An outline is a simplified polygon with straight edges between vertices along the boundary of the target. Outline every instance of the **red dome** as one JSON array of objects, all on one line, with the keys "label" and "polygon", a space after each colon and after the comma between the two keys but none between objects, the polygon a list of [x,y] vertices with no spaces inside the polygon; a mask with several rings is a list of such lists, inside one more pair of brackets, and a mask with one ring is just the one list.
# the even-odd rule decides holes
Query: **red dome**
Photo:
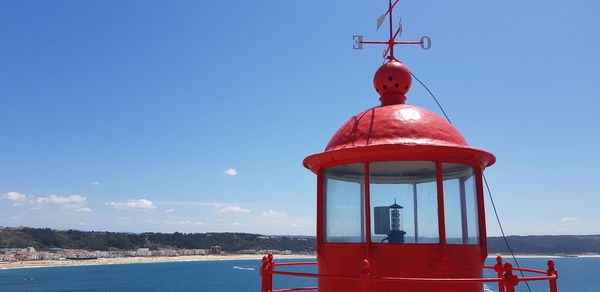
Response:
[{"label": "red dome", "polygon": [[396,104],[387,106],[376,107],[362,112],[348,120],[335,134],[326,147],[325,152],[330,151],[358,147],[395,144],[412,145],[426,145],[441,146],[468,147],[467,143],[461,134],[449,123],[437,114],[430,111],[413,105],[403,104]]},{"label": "red dome", "polygon": [[491,165],[496,161],[492,153],[470,146],[456,128],[440,116],[433,112],[413,105],[405,104],[394,104],[373,108],[362,112],[348,120],[335,134],[326,147],[325,152],[308,156],[304,161],[304,165],[316,173],[323,168],[335,165],[360,162],[371,161],[413,160],[448,161],[478,165],[484,168]]},{"label": "red dome", "polygon": [[495,162],[495,157],[489,152],[469,146],[461,134],[445,119],[433,112],[413,105],[404,104],[406,92],[410,89],[411,75],[407,67],[397,60],[392,59],[377,70],[374,80],[374,84],[380,95],[381,106],[364,111],[349,119],[335,134],[326,147],[324,152],[307,157],[304,161],[304,165],[316,173],[323,168],[340,164],[375,161],[410,160],[445,161],[452,161],[458,163],[466,163],[484,168],[491,165]]}]

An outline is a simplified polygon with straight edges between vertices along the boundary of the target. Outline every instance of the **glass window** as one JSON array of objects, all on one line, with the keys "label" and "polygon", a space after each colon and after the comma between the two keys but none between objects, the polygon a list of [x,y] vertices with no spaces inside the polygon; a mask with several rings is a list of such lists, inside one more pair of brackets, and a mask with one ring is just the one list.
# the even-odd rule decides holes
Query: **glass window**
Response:
[{"label": "glass window", "polygon": [[325,180],[324,189],[324,215],[325,219],[324,238],[324,242],[357,243],[365,241],[364,236],[364,183],[364,164],[348,164],[326,168],[324,172]]},{"label": "glass window", "polygon": [[478,212],[475,178],[475,173],[473,168],[466,165],[450,163],[442,163],[443,173],[444,202],[445,214],[446,239],[448,244],[479,244],[479,235]]},{"label": "glass window", "polygon": [[369,168],[370,184],[371,226],[371,237],[373,242],[382,243],[439,243],[437,207],[436,166],[434,162],[424,161],[392,161],[388,162],[377,162],[371,163]]}]

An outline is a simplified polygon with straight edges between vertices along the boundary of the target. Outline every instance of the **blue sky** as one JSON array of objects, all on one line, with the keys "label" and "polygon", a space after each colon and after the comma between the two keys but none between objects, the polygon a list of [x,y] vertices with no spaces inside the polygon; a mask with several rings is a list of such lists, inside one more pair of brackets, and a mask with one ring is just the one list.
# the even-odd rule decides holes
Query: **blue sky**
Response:
[{"label": "blue sky", "polygon": [[[385,11],[387,1],[1,1],[0,6],[0,224],[89,230],[186,232],[235,231],[275,234],[315,234],[315,176],[300,164],[305,156],[322,151],[333,133],[352,115],[378,104],[371,77],[381,63],[382,47],[368,47],[361,51],[352,50],[352,35],[359,34],[370,40],[384,40],[386,31],[375,31],[375,19]],[[403,40],[415,40],[426,34],[434,41],[430,51],[408,46],[396,49],[396,55],[435,92],[456,126],[471,145],[492,151],[499,160],[487,173],[507,234],[600,234],[599,194],[597,180],[599,132],[600,42],[596,36],[600,23],[596,15],[600,5],[594,1],[401,1],[394,14],[404,22]],[[426,92],[415,83],[406,102],[440,112]],[[488,205],[488,233],[497,236],[498,229]]]}]

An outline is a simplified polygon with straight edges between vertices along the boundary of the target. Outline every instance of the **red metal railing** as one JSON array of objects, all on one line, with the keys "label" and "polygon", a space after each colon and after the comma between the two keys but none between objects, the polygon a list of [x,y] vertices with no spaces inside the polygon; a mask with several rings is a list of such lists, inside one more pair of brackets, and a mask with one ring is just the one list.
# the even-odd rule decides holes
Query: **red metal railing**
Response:
[{"label": "red metal railing", "polygon": [[[495,266],[484,266],[483,268],[496,270],[498,278],[413,278],[391,277],[373,277],[370,272],[370,263],[365,259],[362,263],[362,270],[360,274],[356,276],[344,276],[324,274],[302,273],[279,271],[274,270],[279,266],[314,265],[318,264],[314,262],[275,263],[273,260],[273,254],[267,256],[263,257],[263,264],[260,270],[260,274],[262,278],[262,287],[261,292],[282,292],[299,291],[318,290],[318,287],[308,287],[273,290],[273,275],[281,275],[346,280],[359,282],[363,292],[370,292],[370,286],[372,282],[390,282],[435,283],[471,283],[475,282],[480,283],[498,283],[498,292],[514,292],[517,285],[523,281],[549,281],[549,292],[557,292],[557,283],[558,274],[555,268],[554,260],[547,260],[548,270],[546,271],[520,268],[513,268],[512,264],[508,261],[504,263],[501,257],[497,257]],[[534,273],[543,274],[546,276],[530,277],[519,277],[512,271],[520,271]]]}]

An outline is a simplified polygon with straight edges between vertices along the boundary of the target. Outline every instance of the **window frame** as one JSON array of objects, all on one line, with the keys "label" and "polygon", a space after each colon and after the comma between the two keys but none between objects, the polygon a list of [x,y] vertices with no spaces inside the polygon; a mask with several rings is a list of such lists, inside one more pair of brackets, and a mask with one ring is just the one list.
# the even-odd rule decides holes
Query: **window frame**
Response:
[{"label": "window frame", "polygon": [[[436,205],[436,209],[439,203],[437,199],[438,194],[438,190],[437,186],[438,182],[437,179],[438,175],[437,162],[432,160],[414,160],[396,160],[376,161],[372,161],[368,163],[369,167],[372,163],[393,162],[424,162],[431,163],[435,172],[435,179],[430,182],[435,183],[436,192],[435,190]],[[419,243],[417,238],[415,242],[401,243],[383,243],[376,241],[372,241],[371,234],[369,234],[369,239],[372,244],[382,244],[386,245],[390,244],[395,245],[395,244],[406,245],[438,245],[441,243],[441,239],[439,236],[439,218],[438,221],[438,229],[437,236],[438,242]],[[413,195],[416,190],[414,188],[417,188],[419,183],[411,183],[411,188],[413,188]],[[413,210],[419,202],[413,200],[412,206]],[[368,226],[371,226],[371,222],[372,218],[368,217]],[[369,195],[371,186],[370,181],[369,180],[368,183]],[[413,224],[417,223],[417,219],[413,218]],[[417,216],[418,212],[414,212],[412,216]],[[367,173],[367,178],[370,178],[370,173],[371,172]],[[369,203],[371,198],[369,196]]]},{"label": "window frame", "polygon": [[[448,245],[455,246],[477,246],[482,248],[482,253],[487,254],[487,236],[485,228],[485,218],[483,190],[483,166],[470,161],[449,159],[439,160],[415,159],[406,159],[404,160],[381,160],[359,161],[329,165],[325,168],[320,168],[318,172],[317,191],[317,244],[332,244],[385,245],[390,245],[387,243],[382,243],[372,242],[371,235],[371,216],[369,167],[371,163],[379,162],[398,161],[426,161],[435,163],[436,169],[437,205],[438,213],[438,227],[439,243],[405,243],[399,245],[438,245],[443,247]],[[364,168],[363,175],[363,208],[362,212],[363,216],[362,229],[364,242],[328,242],[324,241],[324,233],[326,226],[325,190],[326,184],[325,169],[346,164],[362,164]],[[475,186],[475,195],[477,211],[477,216],[479,240],[478,244],[448,244],[446,239],[444,195],[443,184],[443,163],[452,163],[461,164],[472,167]]]}]

